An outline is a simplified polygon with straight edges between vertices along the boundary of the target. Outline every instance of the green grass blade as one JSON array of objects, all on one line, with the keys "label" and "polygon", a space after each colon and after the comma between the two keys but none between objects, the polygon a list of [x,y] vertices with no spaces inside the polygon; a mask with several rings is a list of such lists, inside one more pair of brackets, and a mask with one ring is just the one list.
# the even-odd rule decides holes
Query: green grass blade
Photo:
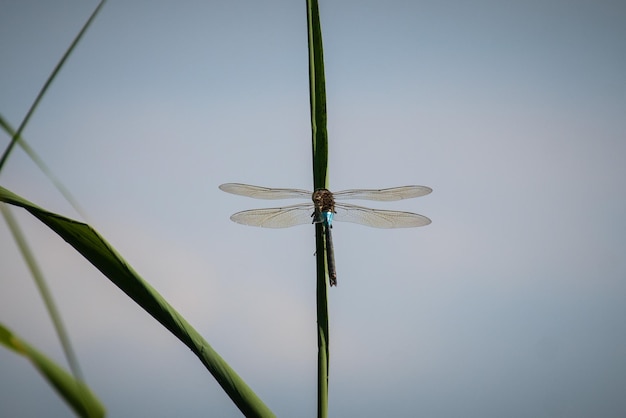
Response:
[{"label": "green grass blade", "polygon": [[105,409],[102,404],[86,385],[75,379],[61,367],[43,354],[15,335],[12,331],[0,324],[0,343],[9,349],[29,359],[34,366],[48,381],[75,412],[79,416],[93,418],[105,416]]},{"label": "green grass blade", "polygon": [[[323,55],[323,49],[318,4],[316,0],[307,0],[307,18],[309,65],[309,79],[312,135],[313,169],[314,189],[328,188],[327,169],[328,153],[326,101]],[[318,344],[318,417],[323,418],[327,417],[328,405],[329,346],[328,291],[328,268],[326,264],[326,248],[324,240],[323,226],[318,223],[316,227],[317,303]]]},{"label": "green grass blade", "polygon": [[[17,222],[6,204],[0,202],[0,209],[19,249],[28,267],[42,297],[60,341],[71,371],[76,381],[81,382],[85,381],[76,356],[69,339],[69,335],[63,323],[60,313],[55,304],[51,293],[47,285],[42,272]],[[88,402],[87,398],[84,402]]]},{"label": "green grass blade", "polygon": [[48,178],[76,211],[84,218],[86,218],[85,213],[76,200],[69,191],[53,173],[43,160],[30,146],[21,136],[16,136],[16,132],[8,122],[0,114],[0,125],[7,133],[11,138],[15,137],[18,144]]},{"label": "green grass blade", "polygon": [[309,55],[309,76],[311,119],[312,133],[314,189],[327,188],[327,169],[328,153],[326,99],[322,41],[321,30],[319,16],[318,5],[316,0],[307,0],[308,45]]},{"label": "green grass blade", "polygon": [[329,328],[328,305],[328,292],[327,277],[328,277],[325,253],[325,236],[322,223],[316,223],[316,258],[317,274],[316,287],[317,309],[318,365],[318,418],[326,418],[328,415],[328,397],[329,363]]},{"label": "green grass blade", "polygon": [[180,340],[197,356],[245,416],[250,417],[273,417],[274,415],[269,409],[226,362],[214,350],[190,324],[155,290],[137,274],[123,258],[92,228],[88,225],[42,209],[6,189],[0,187],[0,200],[16,206],[22,207],[57,233],[118,287]]},{"label": "green grass blade", "polygon": [[52,72],[31,106],[24,119],[13,136],[10,143],[0,159],[0,172],[23,130],[46,92],[54,79],[76,46],[103,6],[106,0],[101,0],[100,2],[79,33]]}]

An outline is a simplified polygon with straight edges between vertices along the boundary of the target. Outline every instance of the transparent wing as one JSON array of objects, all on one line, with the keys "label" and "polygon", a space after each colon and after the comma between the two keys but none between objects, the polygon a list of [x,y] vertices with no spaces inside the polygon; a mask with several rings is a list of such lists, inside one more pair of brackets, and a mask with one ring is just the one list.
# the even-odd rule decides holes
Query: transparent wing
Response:
[{"label": "transparent wing", "polygon": [[354,205],[335,203],[335,210],[336,212],[333,219],[337,221],[355,223],[378,228],[403,228],[424,226],[430,224],[431,220],[424,216],[415,213],[396,211],[372,209]]},{"label": "transparent wing", "polygon": [[380,201],[393,201],[423,196],[432,192],[431,188],[424,186],[414,186],[406,186],[382,189],[356,189],[341,191],[332,194],[337,199],[354,199]]},{"label": "transparent wing", "polygon": [[278,199],[301,198],[311,199],[312,194],[313,193],[305,190],[293,189],[271,188],[235,183],[228,183],[218,186],[221,190],[232,194],[245,196],[260,199]]},{"label": "transparent wing", "polygon": [[246,225],[271,228],[284,228],[308,223],[312,223],[312,219],[311,215],[314,210],[313,203],[309,204],[301,204],[276,208],[271,208],[247,210],[233,214],[230,218],[234,222]]}]

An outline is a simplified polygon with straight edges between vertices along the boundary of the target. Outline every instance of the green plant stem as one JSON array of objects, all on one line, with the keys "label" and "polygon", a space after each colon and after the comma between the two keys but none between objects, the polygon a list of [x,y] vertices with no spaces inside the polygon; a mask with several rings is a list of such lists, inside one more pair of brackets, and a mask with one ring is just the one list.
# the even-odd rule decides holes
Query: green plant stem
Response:
[{"label": "green plant stem", "polygon": [[81,207],[76,199],[74,198],[69,189],[64,186],[60,180],[45,163],[43,160],[27,142],[23,137],[15,136],[16,132],[8,122],[0,114],[0,127],[6,131],[12,138],[16,137],[18,144],[23,150],[40,169],[50,180],[57,189],[78,213],[85,219],[87,219],[86,212]]},{"label": "green plant stem", "polygon": [[22,122],[13,136],[11,141],[0,159],[0,173],[11,152],[21,135],[21,134],[50,85],[76,46],[103,6],[106,0],[101,0],[70,46],[52,72],[46,81],[27,113]]},{"label": "green plant stem", "polygon": [[77,393],[82,393],[84,378],[76,356],[71,344],[69,336],[45,279],[41,270],[14,216],[5,203],[0,203],[0,209],[26,264],[27,265],[36,284],[46,307],[62,346],[73,376],[77,383]]},{"label": "green plant stem", "polygon": [[[318,4],[316,0],[307,0],[307,18],[309,61],[309,76],[312,140],[313,168],[314,189],[327,188],[327,175],[328,151],[326,101],[322,40]],[[316,228],[316,249],[317,283],[316,289],[317,305],[318,359],[318,418],[326,418],[328,414],[329,341],[328,299],[328,267],[326,263],[324,235],[322,224],[317,223]]]},{"label": "green plant stem", "polygon": [[327,132],[327,123],[326,102],[324,68],[322,39],[317,0],[307,0],[309,67],[310,99],[313,155],[313,168],[314,186],[315,190],[328,187],[327,178],[328,147]]},{"label": "green plant stem", "polygon": [[316,258],[317,268],[316,293],[317,307],[318,359],[318,418],[326,418],[328,415],[328,389],[329,367],[329,333],[328,302],[327,267],[326,263],[323,225],[319,222],[316,226],[317,260]]}]

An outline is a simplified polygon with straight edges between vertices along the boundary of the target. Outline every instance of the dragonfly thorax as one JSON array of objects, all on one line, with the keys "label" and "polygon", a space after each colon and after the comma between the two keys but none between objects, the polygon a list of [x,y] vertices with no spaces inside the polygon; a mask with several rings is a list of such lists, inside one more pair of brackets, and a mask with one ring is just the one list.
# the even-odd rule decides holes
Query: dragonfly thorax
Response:
[{"label": "dragonfly thorax", "polygon": [[329,190],[325,189],[318,189],[312,194],[312,199],[315,205],[316,210],[320,212],[334,212],[335,201],[332,194]]},{"label": "dragonfly thorax", "polygon": [[313,193],[312,198],[315,208],[315,212],[313,215],[315,223],[319,222],[324,223],[328,225],[332,225],[333,214],[335,213],[335,205],[334,198],[332,194],[329,190],[325,189],[318,189]]}]

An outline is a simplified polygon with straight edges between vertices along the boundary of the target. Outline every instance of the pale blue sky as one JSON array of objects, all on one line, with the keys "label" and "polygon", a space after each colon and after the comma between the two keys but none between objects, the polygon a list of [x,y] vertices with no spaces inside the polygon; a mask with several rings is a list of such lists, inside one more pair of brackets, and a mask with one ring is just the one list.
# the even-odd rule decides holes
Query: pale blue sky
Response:
[{"label": "pale blue sky", "polygon": [[[321,2],[327,81],[331,189],[376,188],[413,184],[429,185],[435,192],[419,199],[371,206],[420,212],[434,220],[428,227],[409,230],[379,230],[339,223],[334,228],[339,286],[330,292],[331,346],[330,415],[338,417],[620,417],[626,415],[626,305],[626,200],[624,192],[626,139],[626,5],[620,1],[597,0],[477,1]],[[274,204],[221,193],[216,187],[225,181],[308,189],[312,187],[305,1],[109,1],[51,88],[24,134],[85,208],[91,222],[132,265],[190,321],[280,417],[314,417],[316,404],[316,364],[314,244],[312,227],[272,230],[243,227],[227,220],[234,211]],[[26,214],[17,211],[60,304],[87,379],[113,416],[240,416],[237,409],[191,353],[59,239]],[[0,14],[0,113],[17,127],[45,79],[93,9],[96,2],[4,0]],[[3,221],[0,225],[0,320],[62,363],[64,358],[38,296]],[[26,361],[0,349],[0,416],[67,416],[70,412]],[[78,218],[34,165],[17,149],[0,176],[0,184],[46,208]]]}]

